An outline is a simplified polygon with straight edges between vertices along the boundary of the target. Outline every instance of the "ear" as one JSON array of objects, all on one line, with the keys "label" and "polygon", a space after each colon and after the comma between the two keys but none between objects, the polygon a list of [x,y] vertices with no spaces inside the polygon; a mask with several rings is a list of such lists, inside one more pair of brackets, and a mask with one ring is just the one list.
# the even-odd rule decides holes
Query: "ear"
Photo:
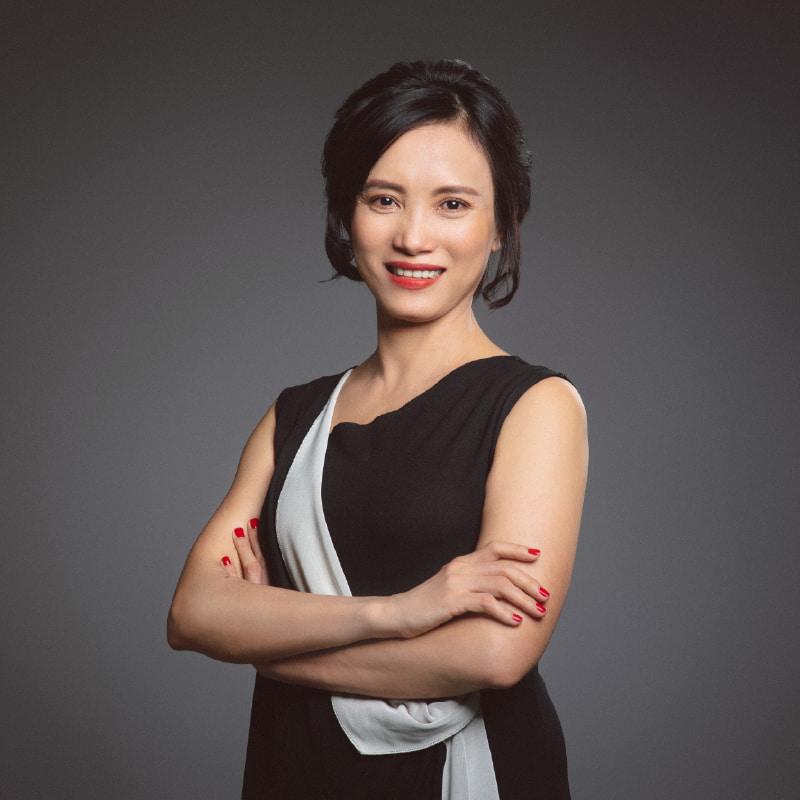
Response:
[{"label": "ear", "polygon": [[501,248],[502,238],[502,233],[498,231],[497,235],[493,241],[491,248],[491,252],[494,253],[498,252]]}]

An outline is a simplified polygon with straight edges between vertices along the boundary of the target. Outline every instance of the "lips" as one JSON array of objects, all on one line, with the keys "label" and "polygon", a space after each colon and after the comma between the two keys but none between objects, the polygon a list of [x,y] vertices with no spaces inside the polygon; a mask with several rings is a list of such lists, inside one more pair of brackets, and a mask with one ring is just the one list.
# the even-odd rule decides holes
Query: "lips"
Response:
[{"label": "lips", "polygon": [[445,270],[434,265],[422,264],[414,264],[403,262],[390,262],[385,265],[392,281],[400,287],[408,289],[420,289],[431,285],[439,279]]}]

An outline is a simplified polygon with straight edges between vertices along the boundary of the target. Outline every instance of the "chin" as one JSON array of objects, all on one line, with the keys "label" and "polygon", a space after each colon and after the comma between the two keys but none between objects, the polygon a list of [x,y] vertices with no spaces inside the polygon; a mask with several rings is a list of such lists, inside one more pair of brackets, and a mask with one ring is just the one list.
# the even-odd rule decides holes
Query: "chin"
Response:
[{"label": "chin", "polygon": [[385,323],[400,326],[408,326],[419,325],[436,322],[449,315],[456,315],[460,312],[454,308],[449,309],[435,308],[425,304],[411,307],[407,306],[383,308],[382,315]]}]

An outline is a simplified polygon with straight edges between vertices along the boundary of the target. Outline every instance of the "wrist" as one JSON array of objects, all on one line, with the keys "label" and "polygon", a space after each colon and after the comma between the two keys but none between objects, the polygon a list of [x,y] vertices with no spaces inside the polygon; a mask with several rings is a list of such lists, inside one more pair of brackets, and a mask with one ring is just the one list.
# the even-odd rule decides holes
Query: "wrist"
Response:
[{"label": "wrist", "polygon": [[369,633],[369,638],[378,639],[395,638],[403,635],[397,622],[396,604],[393,597],[374,596],[366,599],[365,616]]}]

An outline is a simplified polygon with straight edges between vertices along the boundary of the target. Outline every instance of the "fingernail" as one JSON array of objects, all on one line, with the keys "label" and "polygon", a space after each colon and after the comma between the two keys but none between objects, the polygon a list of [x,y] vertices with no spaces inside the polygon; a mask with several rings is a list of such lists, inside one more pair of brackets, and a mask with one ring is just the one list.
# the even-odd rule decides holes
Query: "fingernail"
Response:
[{"label": "fingernail", "polygon": [[231,565],[231,561],[229,557],[225,556],[222,559],[222,564],[225,566],[229,566]]},{"label": "fingernail", "polygon": [[250,526],[252,530],[257,530],[259,521],[258,518],[254,518],[250,520]]},{"label": "fingernail", "polygon": [[535,603],[536,607],[539,612],[543,614],[547,611],[546,607],[538,603]]},{"label": "fingernail", "polygon": [[549,598],[551,593],[542,587],[539,588],[539,593],[545,598]]},{"label": "fingernail", "polygon": [[531,555],[537,556],[540,554],[540,550],[538,549],[533,548],[529,548],[528,551]]},{"label": "fingernail", "polygon": [[245,536],[245,532],[243,528],[240,527],[235,529],[234,533],[237,538],[242,538]]},{"label": "fingernail", "polygon": [[522,616],[518,614],[514,613],[511,618],[516,622],[521,622],[522,620]]}]

